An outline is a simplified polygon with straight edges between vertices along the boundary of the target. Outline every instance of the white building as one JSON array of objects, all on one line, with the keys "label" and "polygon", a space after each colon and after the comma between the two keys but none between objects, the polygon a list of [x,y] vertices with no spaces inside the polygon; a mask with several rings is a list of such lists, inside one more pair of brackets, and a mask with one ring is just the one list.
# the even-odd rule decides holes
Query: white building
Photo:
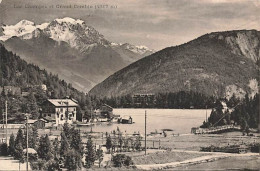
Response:
[{"label": "white building", "polygon": [[54,122],[55,122],[55,125],[60,125],[66,123],[66,122],[70,124],[76,121],[76,107],[79,105],[70,99],[48,99],[47,101],[43,103],[42,107],[42,111],[41,116],[42,117],[47,120]]}]

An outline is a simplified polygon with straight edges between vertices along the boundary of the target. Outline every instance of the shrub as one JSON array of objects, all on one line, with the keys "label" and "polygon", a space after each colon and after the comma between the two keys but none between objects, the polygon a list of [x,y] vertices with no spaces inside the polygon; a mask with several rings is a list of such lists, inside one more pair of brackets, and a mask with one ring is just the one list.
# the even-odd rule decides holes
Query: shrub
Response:
[{"label": "shrub", "polygon": [[32,170],[43,170],[46,163],[46,161],[41,159],[40,159],[36,161],[30,161],[30,165]]},{"label": "shrub", "polygon": [[38,156],[36,152],[36,154],[33,154],[29,153],[28,155],[30,163],[31,162],[33,162],[38,160]]},{"label": "shrub", "polygon": [[116,167],[128,166],[133,165],[133,162],[131,157],[124,154],[116,154],[116,155],[112,157],[113,166]]},{"label": "shrub", "polygon": [[53,160],[48,161],[44,166],[44,170],[51,171],[59,170],[59,162],[55,160],[51,159]]},{"label": "shrub", "polygon": [[67,150],[69,151],[65,154],[65,164],[64,162],[65,167],[69,170],[77,170],[81,169],[82,165],[82,161],[81,154],[72,149],[71,150]]},{"label": "shrub", "polygon": [[6,143],[2,143],[0,146],[0,155],[3,156],[7,156],[8,154],[8,147]]}]

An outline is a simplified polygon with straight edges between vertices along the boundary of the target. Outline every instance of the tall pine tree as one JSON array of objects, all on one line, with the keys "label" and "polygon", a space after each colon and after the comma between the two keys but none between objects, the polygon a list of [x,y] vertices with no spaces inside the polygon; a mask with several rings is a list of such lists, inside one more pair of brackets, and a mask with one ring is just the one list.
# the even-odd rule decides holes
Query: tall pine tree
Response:
[{"label": "tall pine tree", "polygon": [[96,159],[96,154],[94,145],[92,140],[91,137],[89,137],[87,142],[86,149],[86,154],[85,152],[86,159],[85,157],[86,166],[87,168],[91,168],[93,166]]}]

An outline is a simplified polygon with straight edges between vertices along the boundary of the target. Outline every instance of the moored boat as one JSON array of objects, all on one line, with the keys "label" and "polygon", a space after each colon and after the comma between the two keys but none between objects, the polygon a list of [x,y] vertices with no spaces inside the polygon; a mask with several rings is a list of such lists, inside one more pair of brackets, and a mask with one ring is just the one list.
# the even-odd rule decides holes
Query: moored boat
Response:
[{"label": "moored boat", "polygon": [[130,116],[124,116],[118,119],[118,123],[125,124],[133,124],[134,123],[132,117]]}]

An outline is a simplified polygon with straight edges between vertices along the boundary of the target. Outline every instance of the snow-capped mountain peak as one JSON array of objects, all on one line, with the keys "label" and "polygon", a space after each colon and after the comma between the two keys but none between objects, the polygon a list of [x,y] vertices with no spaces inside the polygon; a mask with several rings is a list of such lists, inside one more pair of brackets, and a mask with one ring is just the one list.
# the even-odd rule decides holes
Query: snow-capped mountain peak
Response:
[{"label": "snow-capped mountain peak", "polygon": [[36,25],[32,22],[27,20],[23,20],[14,25],[6,26],[2,26],[3,30],[3,34],[0,38],[0,40],[5,41],[14,36],[18,37],[22,39],[29,39],[38,35],[39,31],[41,30],[43,34],[52,39],[59,42],[62,41],[66,42],[72,47],[78,49],[87,49],[84,47],[93,44],[98,44],[107,45],[110,43],[104,39],[104,36],[100,34],[100,33],[90,26],[87,26],[83,20],[70,18],[69,17],[62,18],[56,19],[49,23],[44,23]]},{"label": "snow-capped mountain peak", "polygon": [[3,32],[3,36],[0,37],[0,40],[4,41],[14,36],[20,37],[26,34],[31,33],[36,29],[35,23],[32,22],[27,20],[21,20],[21,21],[14,25],[6,26],[2,26]]},{"label": "snow-capped mountain peak", "polygon": [[85,52],[89,50],[92,45],[96,46],[97,45],[102,45],[108,47],[125,49],[140,55],[144,55],[148,52],[149,53],[154,52],[145,46],[138,46],[132,45],[128,43],[112,43],[105,39],[104,36],[92,27],[87,25],[83,20],[70,18],[69,16],[64,18],[59,18],[54,20],[50,22],[42,23],[37,25],[33,22],[26,20],[22,20],[16,24],[7,26],[2,26],[3,32],[2,36],[0,36],[0,41],[5,41],[14,36],[21,38],[19,39],[24,39],[28,40],[42,35],[52,39],[58,42],[65,42],[69,44],[73,48],[80,50],[80,52]]},{"label": "snow-capped mountain peak", "polygon": [[113,43],[115,42],[111,43],[111,46],[114,47],[120,47],[126,50],[128,50],[138,54],[142,55],[148,52],[153,53],[154,51],[149,49],[148,47],[142,45],[138,46],[133,45],[128,43]]},{"label": "snow-capped mountain peak", "polygon": [[30,25],[34,26],[35,24],[36,23],[26,20],[22,20],[15,25],[16,26],[25,26]]},{"label": "snow-capped mountain peak", "polygon": [[52,39],[59,42],[59,41],[63,41],[68,43],[71,47],[81,50],[87,48],[85,47],[94,44],[108,45],[109,43],[104,37],[103,35],[102,35],[92,27],[85,24],[86,23],[82,20],[66,17],[61,19],[56,19],[50,23],[46,29],[44,29],[45,34],[46,34]]},{"label": "snow-capped mountain peak", "polygon": [[74,25],[78,24],[82,24],[85,22],[83,20],[77,19],[76,20],[72,18],[68,17],[64,17],[66,18],[59,19],[55,19],[55,21],[56,21],[60,24],[64,23],[62,22],[69,23],[74,24]]}]

